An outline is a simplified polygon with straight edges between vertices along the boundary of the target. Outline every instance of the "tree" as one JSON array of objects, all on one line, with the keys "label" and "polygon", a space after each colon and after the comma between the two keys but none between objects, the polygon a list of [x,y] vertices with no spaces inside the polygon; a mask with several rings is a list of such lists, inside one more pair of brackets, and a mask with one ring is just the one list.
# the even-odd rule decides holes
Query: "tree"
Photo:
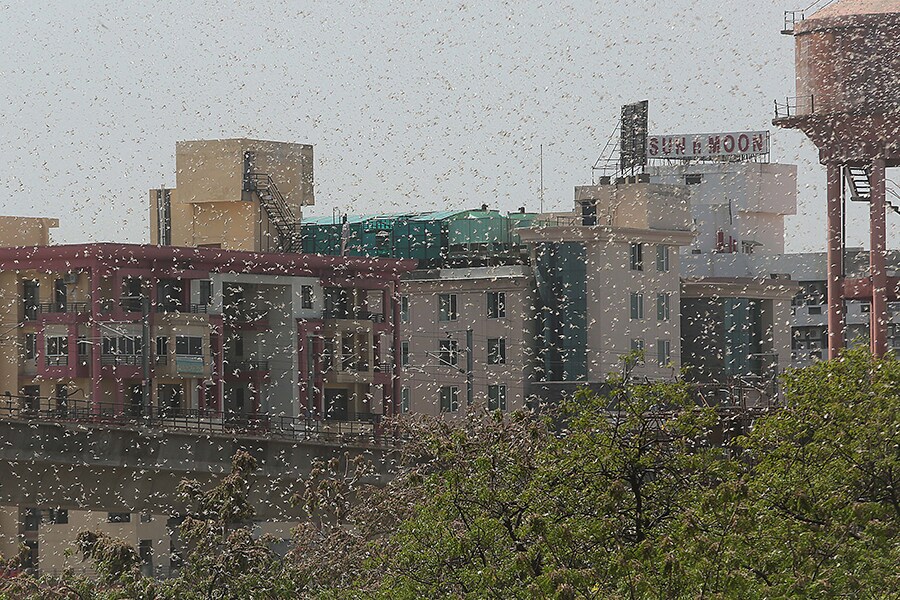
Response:
[{"label": "tree", "polygon": [[750,485],[752,518],[757,526],[741,540],[746,557],[745,568],[757,578],[772,597],[896,597],[900,586],[900,438],[900,363],[891,356],[874,360],[863,347],[844,352],[841,358],[791,372],[785,379],[786,407],[759,421],[743,444],[752,465]]}]

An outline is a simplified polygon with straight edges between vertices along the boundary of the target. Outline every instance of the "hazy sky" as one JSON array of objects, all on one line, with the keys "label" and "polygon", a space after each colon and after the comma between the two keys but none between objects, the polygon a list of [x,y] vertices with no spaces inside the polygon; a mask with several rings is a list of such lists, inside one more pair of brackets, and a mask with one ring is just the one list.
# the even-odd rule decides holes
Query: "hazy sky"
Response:
[{"label": "hazy sky", "polygon": [[[0,1],[2,101],[2,214],[55,216],[61,219],[57,242],[104,240],[139,242],[148,240],[147,188],[174,184],[174,147],[176,140],[243,136],[315,144],[316,206],[306,214],[331,214],[333,207],[352,212],[491,206],[506,210],[538,208],[538,146],[544,144],[545,209],[570,209],[575,185],[590,183],[590,168],[606,143],[622,104],[648,98],[653,133],[772,129],[773,160],[800,165],[800,214],[788,220],[789,251],[819,250],[824,240],[824,173],[812,144],[800,134],[771,127],[773,98],[793,95],[793,39],[779,34],[784,10],[798,7],[775,0],[599,0],[592,2],[450,2],[78,1]],[[865,207],[856,207],[850,217],[850,244],[861,244],[865,233],[855,222]],[[900,239],[900,217],[887,218],[893,241]]]}]

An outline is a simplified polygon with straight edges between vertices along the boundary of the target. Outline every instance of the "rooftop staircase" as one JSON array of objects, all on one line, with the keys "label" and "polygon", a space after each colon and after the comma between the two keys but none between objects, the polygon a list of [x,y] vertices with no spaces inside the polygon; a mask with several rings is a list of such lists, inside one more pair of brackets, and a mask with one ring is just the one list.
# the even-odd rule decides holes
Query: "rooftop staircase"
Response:
[{"label": "rooftop staircase", "polygon": [[260,203],[270,222],[274,226],[278,236],[278,242],[279,248],[282,252],[295,253],[301,252],[301,234],[300,221],[277,187],[272,177],[264,173],[250,172],[247,176],[250,181],[253,190],[259,198]]}]

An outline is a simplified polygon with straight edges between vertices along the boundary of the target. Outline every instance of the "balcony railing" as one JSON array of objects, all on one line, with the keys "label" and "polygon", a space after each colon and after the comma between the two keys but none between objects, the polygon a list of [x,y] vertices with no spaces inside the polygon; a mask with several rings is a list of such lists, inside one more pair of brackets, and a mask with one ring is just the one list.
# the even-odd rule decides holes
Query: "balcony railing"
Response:
[{"label": "balcony railing", "polygon": [[332,309],[324,312],[323,316],[325,319],[346,320],[369,320],[375,323],[384,323],[384,315],[380,312],[373,312],[360,309],[347,310]]},{"label": "balcony railing", "polygon": [[89,303],[85,302],[75,302],[57,303],[52,302],[48,303],[41,303],[36,305],[37,312],[41,313],[60,314],[82,314],[89,311]]},{"label": "balcony railing", "polygon": [[162,303],[156,305],[156,313],[179,313],[186,312],[202,314],[208,313],[209,307],[207,303],[197,303],[183,304],[179,302],[175,303]]},{"label": "balcony railing", "polygon": [[301,417],[227,411],[223,412],[163,406],[150,407],[140,404],[103,402],[95,403],[89,400],[64,397],[13,396],[5,394],[0,396],[0,419],[55,422],[66,421],[95,425],[186,431],[207,435],[212,433],[276,438],[303,441],[307,440],[344,442],[351,441],[381,445],[399,445],[405,439],[381,428],[382,415],[367,413],[355,413],[347,419],[321,419],[313,416]]},{"label": "balcony railing", "polygon": [[138,354],[131,355],[123,354],[101,354],[101,365],[112,366],[138,366],[142,364],[142,355]]},{"label": "balcony railing", "polygon": [[224,368],[227,373],[236,373],[234,374],[250,372],[269,372],[269,361],[265,360],[241,360],[237,361],[233,360],[226,360],[224,363]]},{"label": "balcony railing", "polygon": [[792,97],[787,97],[784,102],[775,101],[775,119],[780,119],[801,116],[810,115],[815,113],[815,103],[814,98],[811,94],[810,96]]},{"label": "balcony railing", "polygon": [[68,366],[68,355],[47,355],[45,358],[45,364],[48,366]]}]

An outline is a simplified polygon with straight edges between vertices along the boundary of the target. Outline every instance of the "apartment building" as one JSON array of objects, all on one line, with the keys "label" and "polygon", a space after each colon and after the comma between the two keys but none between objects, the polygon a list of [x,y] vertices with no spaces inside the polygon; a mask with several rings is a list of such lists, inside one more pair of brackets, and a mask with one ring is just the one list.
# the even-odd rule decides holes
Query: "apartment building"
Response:
[{"label": "apartment building", "polygon": [[476,403],[491,410],[511,411],[523,408],[526,403],[526,383],[534,378],[535,364],[536,315],[534,278],[530,265],[439,269],[412,271],[401,283],[401,362],[403,377],[401,392],[403,410],[424,414],[457,414],[465,411],[466,405]]},{"label": "apartment building", "polygon": [[681,363],[680,304],[680,263],[678,249],[692,241],[688,191],[683,187],[641,181],[624,181],[575,188],[576,213],[547,215],[531,227],[522,230],[521,236],[531,247],[537,283],[541,322],[538,336],[539,382],[603,382],[610,374],[623,372],[623,357],[633,353],[638,359],[629,369],[634,376],[656,378],[670,377],[679,372]]},{"label": "apartment building", "polygon": [[[248,140],[179,143],[176,155],[177,187],[150,190],[151,244],[50,244],[50,230],[59,225],[55,219],[0,217],[0,290],[6,300],[0,307],[0,413],[4,418],[89,419],[139,425],[150,421],[170,426],[188,423],[200,430],[240,429],[261,433],[278,429],[329,428],[349,420],[375,431],[381,418],[400,412],[399,279],[417,263],[389,258],[300,255],[299,217],[302,207],[312,202],[312,149],[308,146]],[[131,542],[163,569],[169,556],[165,519],[131,513],[125,508],[106,514],[47,507],[36,498],[34,506],[6,507],[0,528],[0,541],[7,555],[22,541],[31,548],[33,564],[50,571],[68,566],[64,553],[81,527],[97,526]]]}]

